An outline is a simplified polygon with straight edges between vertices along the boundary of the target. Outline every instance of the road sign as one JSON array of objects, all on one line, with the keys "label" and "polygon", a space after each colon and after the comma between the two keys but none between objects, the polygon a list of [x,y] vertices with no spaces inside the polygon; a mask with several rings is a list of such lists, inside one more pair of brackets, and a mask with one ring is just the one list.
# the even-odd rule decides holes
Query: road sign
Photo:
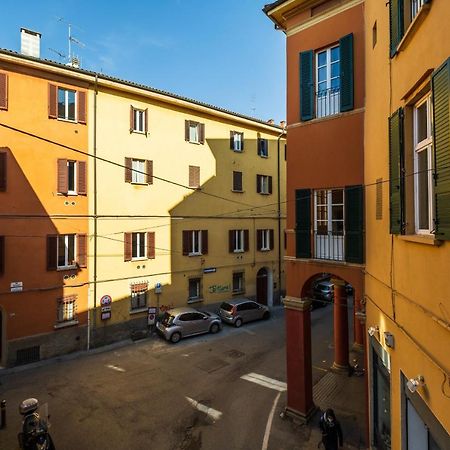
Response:
[{"label": "road sign", "polygon": [[162,286],[160,282],[157,282],[155,285],[154,289],[154,293],[156,294],[160,294],[162,291]]},{"label": "road sign", "polygon": [[13,292],[19,292],[23,290],[23,282],[11,282],[10,285],[10,291]]},{"label": "road sign", "polygon": [[155,307],[148,307],[148,325],[154,325],[156,320],[156,316],[157,308]]},{"label": "road sign", "polygon": [[104,295],[103,297],[102,295],[100,302],[101,306],[107,306],[111,305],[112,301],[112,299],[110,295]]}]

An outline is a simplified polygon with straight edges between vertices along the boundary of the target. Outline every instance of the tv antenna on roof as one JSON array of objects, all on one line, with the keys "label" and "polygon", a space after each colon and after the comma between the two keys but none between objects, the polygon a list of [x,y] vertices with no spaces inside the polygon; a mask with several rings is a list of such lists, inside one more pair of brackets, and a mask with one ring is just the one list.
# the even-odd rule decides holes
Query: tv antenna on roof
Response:
[{"label": "tv antenna on roof", "polygon": [[59,22],[67,23],[68,27],[68,65],[79,68],[80,64],[80,58],[72,53],[72,42],[80,47],[84,48],[85,44],[76,38],[72,34],[72,26],[81,30],[81,28],[74,25],[68,22],[62,17],[56,17]]},{"label": "tv antenna on roof", "polygon": [[52,48],[49,48],[47,49],[53,52],[59,56],[59,57],[63,59],[67,58],[67,54],[66,56],[65,54],[58,51]]}]

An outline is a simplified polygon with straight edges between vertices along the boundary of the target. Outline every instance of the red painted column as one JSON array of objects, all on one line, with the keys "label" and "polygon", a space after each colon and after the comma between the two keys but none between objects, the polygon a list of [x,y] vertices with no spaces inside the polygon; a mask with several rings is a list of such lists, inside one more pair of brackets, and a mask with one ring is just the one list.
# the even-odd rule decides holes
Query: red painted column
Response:
[{"label": "red painted column", "polygon": [[344,281],[334,279],[332,281],[334,285],[334,342],[335,352],[333,368],[337,370],[348,371],[349,367],[348,319],[347,296]]},{"label": "red painted column", "polygon": [[287,415],[292,416],[305,422],[309,420],[316,408],[313,402],[312,387],[311,333],[311,324],[310,313],[311,301],[292,297],[286,297],[284,301],[285,309],[286,331],[287,380],[287,406],[285,411]]}]

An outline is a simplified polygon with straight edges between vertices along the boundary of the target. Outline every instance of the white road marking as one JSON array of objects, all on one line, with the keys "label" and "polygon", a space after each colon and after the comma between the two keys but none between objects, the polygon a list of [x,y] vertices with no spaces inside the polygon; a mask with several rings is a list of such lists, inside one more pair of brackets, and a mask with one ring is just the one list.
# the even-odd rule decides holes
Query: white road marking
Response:
[{"label": "white road marking", "polygon": [[204,413],[215,421],[221,418],[222,414],[223,413],[200,403],[193,399],[189,397],[185,397],[191,405],[198,410]]},{"label": "white road marking", "polygon": [[111,365],[106,365],[106,367],[117,371],[120,372],[125,372],[126,370],[120,367],[113,365],[109,364]]},{"label": "white road marking", "polygon": [[263,442],[262,446],[262,450],[267,450],[268,446],[269,439],[272,423],[276,407],[280,397],[281,393],[282,392],[279,392],[276,397],[273,404],[272,408],[270,412],[266,426]]},{"label": "white road marking", "polygon": [[279,381],[275,379],[269,378],[259,374],[253,373],[248,374],[241,377],[242,379],[256,383],[261,385],[281,392],[286,391],[287,387],[286,383]]}]

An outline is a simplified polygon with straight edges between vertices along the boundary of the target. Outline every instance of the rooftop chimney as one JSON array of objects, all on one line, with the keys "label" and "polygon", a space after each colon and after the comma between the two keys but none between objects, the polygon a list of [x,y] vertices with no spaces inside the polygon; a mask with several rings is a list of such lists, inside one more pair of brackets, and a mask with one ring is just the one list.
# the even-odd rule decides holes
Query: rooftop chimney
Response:
[{"label": "rooftop chimney", "polygon": [[40,45],[41,33],[35,32],[21,27],[21,54],[38,58],[40,58]]},{"label": "rooftop chimney", "polygon": [[268,124],[273,125],[275,123],[274,119],[269,119],[267,122]]},{"label": "rooftop chimney", "polygon": [[280,120],[280,127],[284,129],[286,127],[286,123],[283,119],[281,122]]}]

